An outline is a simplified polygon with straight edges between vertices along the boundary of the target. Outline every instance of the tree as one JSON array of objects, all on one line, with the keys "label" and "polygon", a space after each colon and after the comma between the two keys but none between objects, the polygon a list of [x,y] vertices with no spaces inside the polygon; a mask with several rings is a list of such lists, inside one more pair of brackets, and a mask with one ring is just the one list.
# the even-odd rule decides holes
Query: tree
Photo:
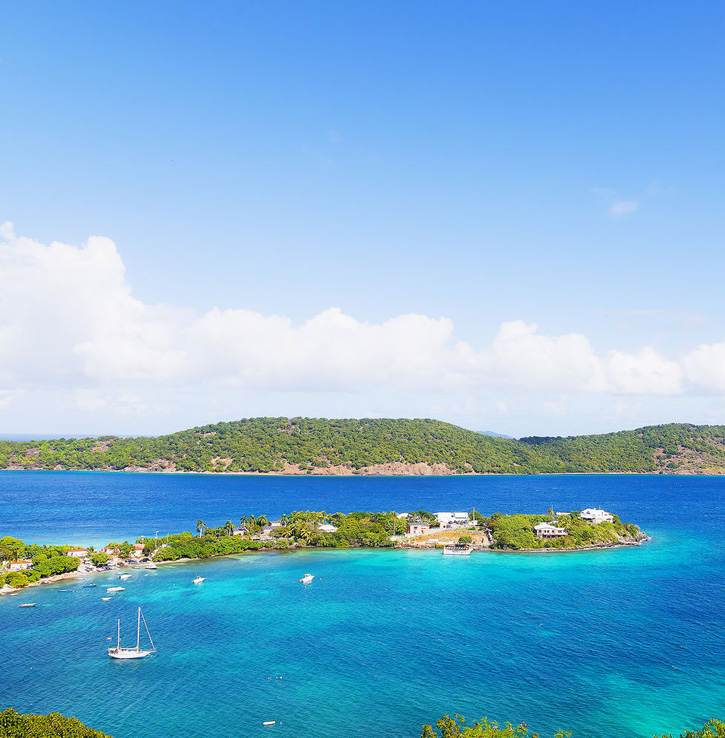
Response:
[{"label": "tree", "polygon": [[25,544],[22,540],[8,536],[0,537],[0,559],[16,560],[22,557],[25,551]]},{"label": "tree", "polygon": [[227,532],[228,535],[231,536],[234,528],[234,526],[230,519],[225,523],[224,528]]},{"label": "tree", "polygon": [[196,524],[196,529],[199,536],[200,538],[202,535],[203,530],[204,532],[205,525],[203,520],[199,519]]},{"label": "tree", "polygon": [[[465,718],[460,715],[456,715],[452,718],[445,714],[441,719],[436,722],[435,727],[440,731],[440,738],[537,738],[538,734],[531,734],[526,724],[522,723],[515,727],[508,722],[502,729],[494,722],[489,722],[487,718],[470,726],[465,725]],[[438,738],[438,734],[433,729],[431,725],[424,725],[420,738]],[[553,738],[570,738],[571,733],[561,730]]]},{"label": "tree", "polygon": [[97,552],[91,555],[91,561],[93,565],[98,567],[105,566],[108,562],[110,557],[106,553],[102,552]]}]

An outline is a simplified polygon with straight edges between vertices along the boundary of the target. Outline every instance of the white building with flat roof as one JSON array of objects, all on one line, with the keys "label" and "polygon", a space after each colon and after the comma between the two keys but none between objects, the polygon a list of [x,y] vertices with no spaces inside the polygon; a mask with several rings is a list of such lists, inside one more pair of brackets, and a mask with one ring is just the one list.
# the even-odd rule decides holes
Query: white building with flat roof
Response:
[{"label": "white building with flat roof", "polygon": [[581,519],[585,520],[594,524],[598,524],[604,522],[613,522],[613,515],[601,509],[588,508],[581,511],[579,515]]},{"label": "white building with flat roof", "polygon": [[441,528],[454,528],[469,524],[469,516],[468,512],[436,512],[434,514]]}]

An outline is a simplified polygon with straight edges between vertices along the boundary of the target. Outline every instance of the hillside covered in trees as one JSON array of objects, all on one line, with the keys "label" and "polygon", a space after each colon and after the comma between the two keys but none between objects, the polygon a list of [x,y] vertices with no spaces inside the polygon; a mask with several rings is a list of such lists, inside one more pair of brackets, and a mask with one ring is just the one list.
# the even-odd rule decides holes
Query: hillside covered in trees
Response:
[{"label": "hillside covered in trees", "polygon": [[297,474],[468,474],[607,473],[725,474],[725,426],[664,425],[600,435],[568,437],[528,437],[517,440],[480,434],[440,421],[425,419],[360,419],[256,418],[199,427],[164,436],[131,438],[106,437],[22,442],[0,441],[0,469],[201,472],[242,472]]}]

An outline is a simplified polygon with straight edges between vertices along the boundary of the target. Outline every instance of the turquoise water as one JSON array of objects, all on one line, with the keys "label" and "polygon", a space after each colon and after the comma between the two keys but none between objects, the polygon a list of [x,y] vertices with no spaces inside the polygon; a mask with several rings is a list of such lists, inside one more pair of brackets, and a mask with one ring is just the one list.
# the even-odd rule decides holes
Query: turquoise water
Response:
[{"label": "turquoise water", "polygon": [[[211,726],[230,736],[418,736],[422,725],[446,712],[521,722],[545,734],[567,727],[578,737],[640,736],[692,727],[713,716],[725,716],[725,517],[725,479],[632,477],[548,477],[411,480],[337,480],[327,486],[308,479],[252,484],[205,477],[199,479],[194,507],[202,517],[214,517],[224,494],[230,507],[254,502],[273,515],[282,496],[293,507],[335,509],[435,508],[528,509],[554,497],[560,508],[600,503],[641,524],[655,539],[640,548],[564,554],[481,554],[452,559],[437,552],[385,551],[316,551],[254,554],[161,567],[157,572],[135,571],[125,590],[103,603],[104,587],[119,584],[113,573],[96,576],[99,588],[52,584],[0,599],[0,626],[4,679],[0,680],[0,705],[25,711],[70,713],[117,738],[208,735]],[[130,641],[137,605],[142,606],[160,655],[136,662],[115,662],[104,655],[118,616]],[[35,498],[37,519],[24,519],[23,525],[58,534],[66,524],[44,514],[37,475],[0,476],[0,484],[12,484],[0,512],[29,508]],[[118,475],[41,475],[57,492],[95,478],[95,499],[105,495],[113,526],[127,526]],[[156,516],[156,506],[168,505],[176,477],[128,476],[131,515]],[[63,521],[81,513],[69,491]],[[296,581],[309,570],[317,578],[306,588]],[[299,504],[306,493],[326,504]],[[170,516],[190,514],[181,502]],[[17,608],[22,601],[37,601],[36,609]],[[201,586],[190,583],[197,573],[207,578]],[[277,720],[277,726],[263,728],[264,720]],[[137,487],[147,485],[142,504]],[[12,521],[0,519],[4,534]]]}]

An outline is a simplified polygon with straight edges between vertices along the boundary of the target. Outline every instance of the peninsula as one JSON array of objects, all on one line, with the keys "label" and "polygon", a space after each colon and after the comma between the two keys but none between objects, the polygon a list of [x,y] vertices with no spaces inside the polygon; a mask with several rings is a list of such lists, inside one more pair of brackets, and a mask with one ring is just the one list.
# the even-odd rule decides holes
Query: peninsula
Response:
[{"label": "peninsula", "polygon": [[725,474],[725,426],[661,425],[602,435],[560,437],[525,437],[518,440],[481,434],[448,423],[427,419],[363,419],[255,418],[204,426],[159,437],[122,438],[113,436],[21,442],[0,441],[0,470],[81,470],[139,472],[248,473],[300,475],[417,475],[582,473]]},{"label": "peninsula", "polygon": [[635,524],[621,522],[618,516],[596,508],[535,515],[494,513],[488,517],[474,511],[432,513],[422,510],[407,513],[383,512],[326,513],[313,511],[294,511],[276,520],[269,520],[264,516],[240,516],[238,526],[230,520],[220,527],[207,527],[202,519],[197,521],[195,534],[189,531],[162,537],[141,536],[133,545],[127,541],[110,543],[101,550],[30,544],[9,536],[0,538],[0,593],[46,581],[55,581],[75,575],[145,564],[153,568],[158,563],[190,559],[201,559],[264,550],[291,550],[305,548],[443,548],[452,545],[472,550],[529,551],[558,551],[590,549],[639,544],[648,538]]}]

